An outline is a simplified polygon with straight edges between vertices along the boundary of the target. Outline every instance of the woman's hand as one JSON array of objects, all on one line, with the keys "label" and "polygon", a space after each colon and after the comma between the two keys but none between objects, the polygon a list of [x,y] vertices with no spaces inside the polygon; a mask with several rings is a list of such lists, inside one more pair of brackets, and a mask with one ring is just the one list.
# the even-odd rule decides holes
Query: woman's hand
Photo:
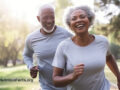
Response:
[{"label": "woman's hand", "polygon": [[78,64],[80,65],[77,65],[74,67],[74,71],[73,72],[69,74],[64,76],[63,74],[64,70],[64,69],[59,68],[55,67],[53,69],[53,82],[56,87],[63,87],[69,84],[75,80],[83,73],[84,69],[84,64]]},{"label": "woman's hand", "polygon": [[73,79],[76,79],[83,73],[84,69],[84,64],[79,64],[75,66],[74,66]]}]

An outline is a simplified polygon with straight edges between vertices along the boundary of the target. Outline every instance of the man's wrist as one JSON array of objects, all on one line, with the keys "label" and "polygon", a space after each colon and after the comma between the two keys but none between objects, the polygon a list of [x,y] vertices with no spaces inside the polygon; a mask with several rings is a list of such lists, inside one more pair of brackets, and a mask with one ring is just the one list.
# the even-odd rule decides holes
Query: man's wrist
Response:
[{"label": "man's wrist", "polygon": [[34,66],[33,65],[29,65],[29,70],[31,70]]}]

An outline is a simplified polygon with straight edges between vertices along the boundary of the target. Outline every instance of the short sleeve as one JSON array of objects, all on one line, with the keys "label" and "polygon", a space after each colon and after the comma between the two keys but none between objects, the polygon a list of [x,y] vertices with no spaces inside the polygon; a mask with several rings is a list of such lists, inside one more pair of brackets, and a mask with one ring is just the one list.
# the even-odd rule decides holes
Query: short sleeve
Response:
[{"label": "short sleeve", "polygon": [[112,55],[111,54],[110,48],[108,48],[106,56]]},{"label": "short sleeve", "polygon": [[112,55],[111,54],[110,45],[107,39],[107,52],[106,56]]},{"label": "short sleeve", "polygon": [[54,58],[52,65],[55,67],[61,68],[64,69],[65,67],[65,56],[63,52],[63,43],[60,43],[57,48]]}]

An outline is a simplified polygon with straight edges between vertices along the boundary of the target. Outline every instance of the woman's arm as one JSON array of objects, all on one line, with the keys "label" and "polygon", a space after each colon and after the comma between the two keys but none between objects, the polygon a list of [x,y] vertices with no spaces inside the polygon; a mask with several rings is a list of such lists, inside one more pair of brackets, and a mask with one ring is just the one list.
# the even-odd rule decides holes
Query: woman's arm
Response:
[{"label": "woman's arm", "polygon": [[74,69],[73,73],[71,73],[65,76],[63,76],[63,72],[65,70],[60,68],[54,67],[53,72],[53,82],[56,87],[63,87],[69,84],[75,80],[83,73],[84,65],[85,64],[78,64],[80,65],[76,65],[74,68]]},{"label": "woman's arm", "polygon": [[120,90],[120,73],[117,65],[115,61],[115,59],[111,54],[106,57],[106,62],[111,71],[113,72],[117,79],[119,90]]}]

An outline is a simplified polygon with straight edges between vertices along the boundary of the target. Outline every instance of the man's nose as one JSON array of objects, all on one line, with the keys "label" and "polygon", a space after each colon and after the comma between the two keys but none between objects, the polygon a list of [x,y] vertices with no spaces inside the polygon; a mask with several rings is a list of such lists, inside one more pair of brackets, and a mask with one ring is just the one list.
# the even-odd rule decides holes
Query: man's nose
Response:
[{"label": "man's nose", "polygon": [[54,21],[52,19],[48,19],[47,22],[48,23],[52,23]]},{"label": "man's nose", "polygon": [[48,23],[50,23],[54,21],[55,20],[49,17],[47,20]]}]

